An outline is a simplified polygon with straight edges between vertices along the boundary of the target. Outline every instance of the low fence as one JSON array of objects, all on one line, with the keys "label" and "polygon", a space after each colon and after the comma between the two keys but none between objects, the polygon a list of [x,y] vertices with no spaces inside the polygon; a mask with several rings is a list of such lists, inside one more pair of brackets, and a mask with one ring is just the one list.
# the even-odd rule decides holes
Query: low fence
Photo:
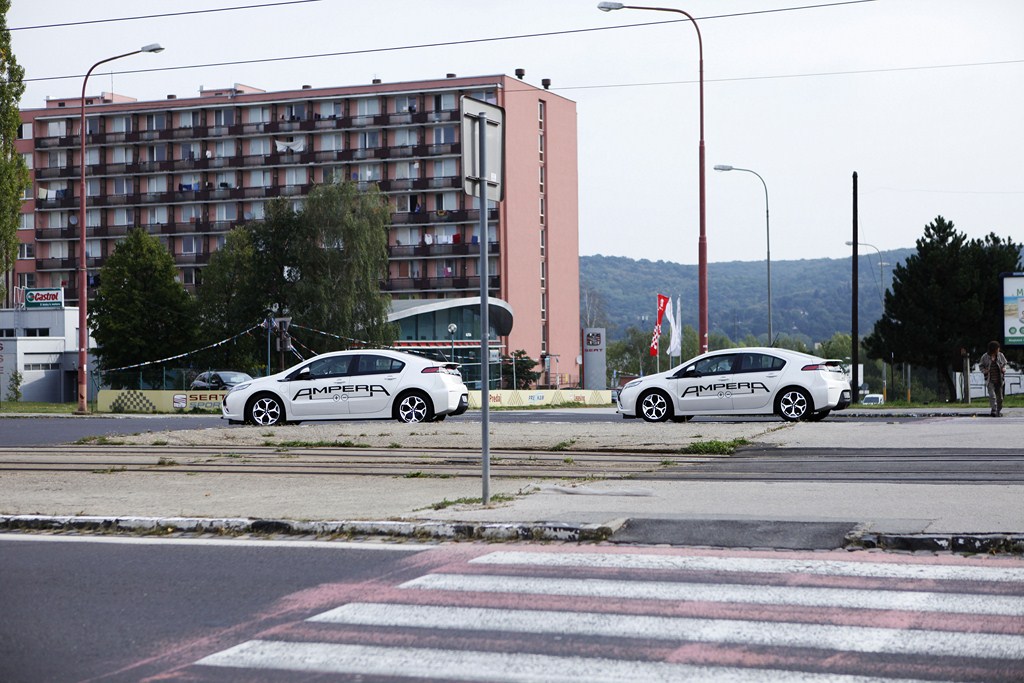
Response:
[{"label": "low fence", "polygon": [[[111,413],[161,413],[218,410],[227,391],[181,391],[121,389],[117,390],[99,390],[97,398],[97,411]],[[489,407],[494,408],[520,408],[576,404],[592,406],[609,405],[612,401],[611,390],[552,389],[548,390],[498,390],[489,392]],[[479,391],[469,391],[470,408],[480,408],[482,404]]]}]

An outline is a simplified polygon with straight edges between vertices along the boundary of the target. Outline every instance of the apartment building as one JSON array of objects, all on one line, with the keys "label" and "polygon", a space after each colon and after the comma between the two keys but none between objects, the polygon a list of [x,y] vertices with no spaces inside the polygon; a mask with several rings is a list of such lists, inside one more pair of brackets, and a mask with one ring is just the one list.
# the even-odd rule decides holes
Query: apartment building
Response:
[{"label": "apartment building", "polygon": [[[48,99],[44,108],[23,110],[19,149],[30,165],[33,182],[22,203],[19,258],[10,274],[7,308],[17,305],[18,292],[36,288],[62,288],[68,306],[78,303],[79,230],[86,230],[85,260],[91,284],[118,241],[135,225],[159,237],[176,261],[183,286],[192,291],[202,286],[202,270],[233,227],[263,218],[268,199],[285,196],[299,206],[313,186],[339,176],[386,192],[392,206],[388,271],[381,284],[394,300],[392,319],[401,326],[401,344],[464,348],[459,359],[470,362],[473,340],[479,340],[479,241],[488,238],[492,336],[507,353],[520,348],[545,361],[544,384],[572,384],[578,380],[579,330],[577,144],[574,102],[509,76],[457,77],[453,74],[438,80],[269,92],[245,85],[199,90],[198,96],[144,102],[111,93],[85,97],[85,188],[80,183],[80,97]],[[464,194],[461,183],[460,98],[466,95],[504,107],[505,114],[505,200],[488,208],[488,236],[479,235],[479,201]],[[87,202],[84,226],[80,226],[79,201],[83,191]]]}]

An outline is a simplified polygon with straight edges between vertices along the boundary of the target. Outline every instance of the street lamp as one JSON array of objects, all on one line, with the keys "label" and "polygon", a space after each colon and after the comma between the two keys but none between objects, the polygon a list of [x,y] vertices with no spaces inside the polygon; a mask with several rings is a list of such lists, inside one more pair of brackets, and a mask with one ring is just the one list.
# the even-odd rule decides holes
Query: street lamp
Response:
[{"label": "street lamp", "polygon": [[702,40],[699,27],[694,17],[684,10],[669,8],[625,5],[618,2],[599,2],[597,8],[605,12],[623,9],[630,9],[678,13],[687,17],[697,32],[699,59],[699,226],[698,259],[699,298],[698,305],[698,329],[701,353],[708,351],[708,299],[706,221],[705,180],[704,106],[704,88]]},{"label": "street lamp", "polygon": [[451,362],[455,362],[455,335],[458,329],[457,325],[454,323],[450,323],[447,328],[451,339]]},{"label": "street lamp", "polygon": [[83,80],[80,104],[80,179],[79,218],[79,284],[78,288],[79,320],[79,330],[78,341],[79,345],[77,378],[78,384],[78,405],[77,412],[83,414],[88,413],[87,392],[87,366],[88,344],[87,313],[88,289],[86,246],[86,119],[85,115],[86,97],[86,89],[89,77],[96,68],[105,63],[143,52],[155,53],[164,50],[162,46],[156,43],[143,46],[137,50],[105,59],[94,64],[87,72]]},{"label": "street lamp", "polygon": [[770,347],[773,343],[772,312],[772,286],[771,271],[770,248],[770,231],[768,191],[767,186],[763,178],[756,172],[750,169],[736,167],[722,164],[713,166],[715,171],[742,171],[751,173],[758,177],[764,187],[766,210],[766,237],[767,283],[768,343]]},{"label": "street lamp", "polygon": [[[875,245],[868,243],[857,241],[856,245],[869,247],[875,250],[878,255],[880,275],[879,290],[882,308],[882,315],[884,315],[884,293],[886,289],[884,282],[884,264],[881,252]],[[888,400],[885,362],[883,356],[882,363],[883,400]],[[855,243],[852,241],[846,241],[844,245],[853,247]],[[852,294],[857,297],[857,291]]]}]

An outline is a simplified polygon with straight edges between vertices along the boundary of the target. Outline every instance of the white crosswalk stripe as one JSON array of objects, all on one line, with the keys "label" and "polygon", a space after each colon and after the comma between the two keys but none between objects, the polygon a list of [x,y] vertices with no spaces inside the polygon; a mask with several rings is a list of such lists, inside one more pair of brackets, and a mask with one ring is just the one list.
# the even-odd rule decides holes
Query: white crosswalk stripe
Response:
[{"label": "white crosswalk stripe", "polygon": [[1019,563],[923,559],[852,560],[720,551],[594,552],[589,550],[502,550],[456,561],[395,586],[382,586],[268,638],[257,638],[198,660],[197,665],[208,667],[426,679],[497,681],[764,681],[771,682],[957,680],[1013,681],[1024,678],[1024,572]]}]

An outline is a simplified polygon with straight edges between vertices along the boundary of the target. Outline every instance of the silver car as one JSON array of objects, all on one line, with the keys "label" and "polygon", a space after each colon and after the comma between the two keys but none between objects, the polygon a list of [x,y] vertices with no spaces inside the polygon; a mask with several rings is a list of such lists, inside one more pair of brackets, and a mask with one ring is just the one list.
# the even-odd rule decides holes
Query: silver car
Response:
[{"label": "silver car", "polygon": [[825,419],[831,411],[845,409],[851,401],[850,385],[840,362],[778,348],[753,347],[722,350],[698,356],[670,370],[631,381],[620,389],[617,400],[618,411],[625,418],[640,418],[652,422],[669,420],[684,421],[695,415],[726,415],[775,414],[787,421]]},{"label": "silver car", "polygon": [[394,419],[407,423],[443,420],[448,416],[462,414],[468,407],[468,393],[456,363],[440,362],[407,353],[389,350],[353,350],[322,354],[282,372],[237,385],[223,398],[222,413],[231,423],[246,423],[264,426],[313,420],[372,419]]}]

